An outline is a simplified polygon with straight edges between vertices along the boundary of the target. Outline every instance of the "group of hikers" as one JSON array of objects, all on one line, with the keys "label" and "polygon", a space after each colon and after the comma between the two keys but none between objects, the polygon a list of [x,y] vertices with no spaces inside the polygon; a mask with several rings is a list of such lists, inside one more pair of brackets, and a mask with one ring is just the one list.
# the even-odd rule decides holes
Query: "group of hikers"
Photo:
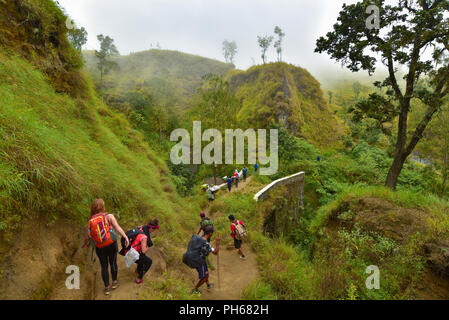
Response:
[{"label": "group of hikers", "polygon": [[[241,174],[236,168],[234,173],[230,176],[226,176],[223,178],[226,182],[227,188],[228,188],[228,192],[231,192],[233,183],[237,189],[238,187],[239,182],[242,178],[245,183],[248,173],[248,169],[245,165],[241,170]],[[215,186],[210,186],[206,184],[202,186],[204,191],[205,190],[208,194],[209,202],[209,206],[215,199],[215,194],[219,189],[219,187]],[[258,165],[256,162],[254,165],[254,170],[256,174],[258,169]]]},{"label": "group of hikers", "polygon": [[235,171],[233,175],[228,177],[226,177],[225,176],[228,190],[228,192],[231,192],[232,186],[233,181],[234,183],[236,188],[238,188],[238,184],[240,179],[242,179],[243,176],[243,181],[246,182],[246,179],[248,170],[246,166],[242,169],[241,174],[240,174],[237,169]]},{"label": "group of hikers", "polygon": [[[188,245],[187,251],[183,256],[183,262],[190,267],[197,270],[199,281],[191,293],[202,293],[198,290],[205,282],[207,285],[207,290],[210,291],[214,284],[209,282],[209,268],[214,269],[208,258],[210,253],[218,256],[220,243],[220,236],[216,236],[215,249],[210,243],[212,237],[214,233],[214,228],[213,223],[209,217],[203,212],[199,213],[201,218],[200,227],[197,234],[193,235]],[[241,259],[246,260],[246,257],[243,252],[242,247],[242,243],[247,234],[246,231],[246,227],[241,220],[237,220],[232,214],[228,216],[230,222],[231,236],[234,241],[234,247],[237,249]]]},{"label": "group of hikers", "polygon": [[[137,264],[135,284],[141,284],[145,275],[151,267],[152,259],[145,254],[153,244],[150,234],[159,229],[159,221],[155,218],[146,224],[124,232],[114,215],[107,212],[104,199],[95,199],[91,206],[91,214],[88,226],[88,231],[82,249],[90,245],[95,249],[101,268],[101,274],[104,285],[104,295],[110,295],[112,289],[119,287],[118,276],[117,254],[124,256],[126,265],[130,267],[133,263]],[[202,211],[200,215],[201,221],[197,234],[193,235],[188,245],[187,251],[183,256],[183,262],[190,267],[198,271],[199,281],[191,293],[200,293],[199,289],[205,282],[209,291],[214,285],[209,282],[209,268],[214,269],[207,256],[211,253],[218,256],[221,237],[216,236],[215,249],[210,243],[215,230],[212,220]],[[246,226],[242,221],[236,219],[231,213],[228,217],[230,224],[231,234],[235,249],[237,249],[241,259],[247,259],[242,249],[242,243],[246,235]],[[236,169],[233,177],[237,188],[240,175]],[[246,165],[242,170],[243,181],[246,181],[247,171]],[[118,235],[120,235],[121,250],[118,249]],[[228,181],[228,191],[232,190]],[[109,268],[111,274],[112,282],[110,281]],[[257,163],[254,169],[257,173]]]},{"label": "group of hikers", "polygon": [[[125,256],[125,261],[130,251],[136,254],[130,262],[137,263],[135,284],[142,284],[145,273],[150,269],[152,262],[151,258],[146,255],[147,251],[153,244],[151,237],[151,233],[159,229],[159,224],[158,219],[153,219],[145,225],[130,230],[125,233],[118,223],[113,214],[107,213],[103,199],[95,199],[92,204],[91,209],[91,216],[89,220],[88,234],[82,247],[85,248],[90,244],[94,247],[101,266],[101,275],[105,287],[104,291],[105,295],[110,295],[111,289],[115,289],[119,286],[118,277],[117,254]],[[121,251],[118,250],[117,233],[121,236]],[[112,283],[110,282],[109,273],[109,266],[112,278]]]}]

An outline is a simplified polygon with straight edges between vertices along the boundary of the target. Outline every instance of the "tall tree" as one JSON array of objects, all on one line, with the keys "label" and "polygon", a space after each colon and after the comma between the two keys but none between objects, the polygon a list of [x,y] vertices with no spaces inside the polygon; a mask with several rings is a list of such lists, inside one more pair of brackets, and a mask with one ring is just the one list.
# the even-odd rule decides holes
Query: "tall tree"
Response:
[{"label": "tall tree", "polygon": [[237,53],[237,46],[235,41],[231,41],[224,40],[222,50],[223,50],[223,54],[227,63],[233,63],[234,61],[235,54]]},{"label": "tall tree", "polygon": [[80,27],[82,28],[74,28],[68,29],[68,38],[69,40],[75,48],[77,50],[80,52],[82,51],[82,46],[86,44],[87,42],[87,36],[88,34],[84,27]]},{"label": "tall tree", "polygon": [[103,85],[103,77],[113,69],[118,69],[118,64],[110,59],[110,57],[120,54],[114,44],[114,40],[108,36],[104,36],[101,34],[96,37],[100,43],[100,51],[95,50],[95,54],[99,61],[97,64],[97,66],[100,72],[100,78],[101,88]]},{"label": "tall tree", "polygon": [[285,35],[279,26],[276,26],[274,30],[275,34],[279,35],[278,36],[278,40],[274,43],[274,46],[276,49],[278,57],[278,62],[281,62],[282,60],[282,40]]},{"label": "tall tree", "polygon": [[352,87],[355,94],[355,99],[357,100],[359,97],[359,95],[361,91],[362,87],[359,81],[357,81],[353,83]]},{"label": "tall tree", "polygon": [[[396,141],[394,159],[387,176],[385,184],[394,190],[405,161],[415,148],[428,124],[434,115],[440,109],[443,99],[449,92],[449,67],[447,61],[442,57],[449,52],[448,40],[449,36],[449,2],[445,0],[397,0],[395,4],[386,5],[387,0],[365,0],[355,4],[343,6],[333,30],[317,40],[315,52],[325,52],[352,71],[366,70],[371,74],[375,71],[377,61],[380,55],[382,63],[388,68],[388,77],[382,82],[375,83],[380,88],[387,88],[387,95],[392,98],[398,106],[398,131]],[[425,113],[408,140],[407,133],[407,122],[412,99],[419,99],[428,106]],[[382,8],[379,20],[379,29],[368,28],[366,10],[372,3]],[[419,79],[427,76],[432,87],[419,89],[416,85]],[[404,89],[398,81],[398,65],[406,70]]]},{"label": "tall tree", "polygon": [[261,49],[261,57],[264,64],[265,64],[266,60],[266,53],[271,44],[273,40],[273,36],[262,36],[264,37],[259,36],[257,37],[259,45]]}]

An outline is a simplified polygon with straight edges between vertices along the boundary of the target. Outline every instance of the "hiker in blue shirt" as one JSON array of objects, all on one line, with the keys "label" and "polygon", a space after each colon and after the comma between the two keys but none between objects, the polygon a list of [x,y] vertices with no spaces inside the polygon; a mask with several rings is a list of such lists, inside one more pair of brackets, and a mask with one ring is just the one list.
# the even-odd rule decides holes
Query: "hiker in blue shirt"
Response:
[{"label": "hiker in blue shirt", "polygon": [[245,166],[242,170],[242,171],[244,182],[246,182],[247,171],[247,167]]},{"label": "hiker in blue shirt", "polygon": [[257,173],[258,168],[258,164],[256,162],[254,165],[255,172]]},{"label": "hiker in blue shirt", "polygon": [[226,181],[227,183],[228,191],[231,192],[232,185],[232,181],[231,177],[228,177]]}]

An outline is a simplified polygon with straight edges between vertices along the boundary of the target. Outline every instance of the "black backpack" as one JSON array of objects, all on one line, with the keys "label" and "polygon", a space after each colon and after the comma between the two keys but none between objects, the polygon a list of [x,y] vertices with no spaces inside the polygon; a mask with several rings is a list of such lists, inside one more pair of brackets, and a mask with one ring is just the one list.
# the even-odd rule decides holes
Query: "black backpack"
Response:
[{"label": "black backpack", "polygon": [[150,237],[150,233],[147,231],[146,233],[145,226],[142,227],[138,227],[130,230],[125,233],[129,240],[129,246],[125,248],[125,240],[122,236],[121,241],[121,246],[122,248],[119,253],[120,255],[125,256],[125,251],[128,251],[131,247],[132,242],[134,241],[139,234],[143,234],[147,235],[147,246],[149,247],[153,246],[153,243]]},{"label": "black backpack", "polygon": [[183,256],[182,262],[191,268],[196,268],[202,265],[205,261],[206,256],[209,254],[205,247],[209,244],[201,237],[197,235],[193,235],[188,245],[187,251]]}]

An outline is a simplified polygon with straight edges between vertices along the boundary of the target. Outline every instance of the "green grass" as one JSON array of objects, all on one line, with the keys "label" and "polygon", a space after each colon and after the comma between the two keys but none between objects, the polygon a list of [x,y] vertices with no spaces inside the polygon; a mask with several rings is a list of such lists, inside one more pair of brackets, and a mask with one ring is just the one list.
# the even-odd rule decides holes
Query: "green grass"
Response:
[{"label": "green grass", "polygon": [[200,209],[197,200],[187,201],[179,196],[163,159],[149,148],[139,132],[133,130],[125,117],[110,110],[100,115],[97,110],[109,110],[94,94],[87,100],[75,99],[65,94],[56,93],[45,76],[22,58],[0,54],[0,151],[0,224],[2,243],[10,243],[22,225],[41,218],[50,222],[63,218],[84,226],[90,214],[90,205],[93,199],[101,197],[105,199],[107,210],[116,215],[121,225],[125,228],[144,223],[153,216],[161,220],[161,238],[157,239],[166,248],[178,247],[196,224],[196,214]]},{"label": "green grass", "polygon": [[356,185],[347,187],[343,192],[339,193],[336,199],[327,205],[320,207],[310,225],[310,231],[315,232],[326,224],[330,215],[345,202],[366,197],[374,197],[389,201],[394,204],[401,207],[415,209],[419,209],[428,212],[432,218],[435,233],[445,230],[449,227],[449,201],[430,194],[425,194],[404,190],[396,192],[388,188],[381,186],[360,186]]}]

